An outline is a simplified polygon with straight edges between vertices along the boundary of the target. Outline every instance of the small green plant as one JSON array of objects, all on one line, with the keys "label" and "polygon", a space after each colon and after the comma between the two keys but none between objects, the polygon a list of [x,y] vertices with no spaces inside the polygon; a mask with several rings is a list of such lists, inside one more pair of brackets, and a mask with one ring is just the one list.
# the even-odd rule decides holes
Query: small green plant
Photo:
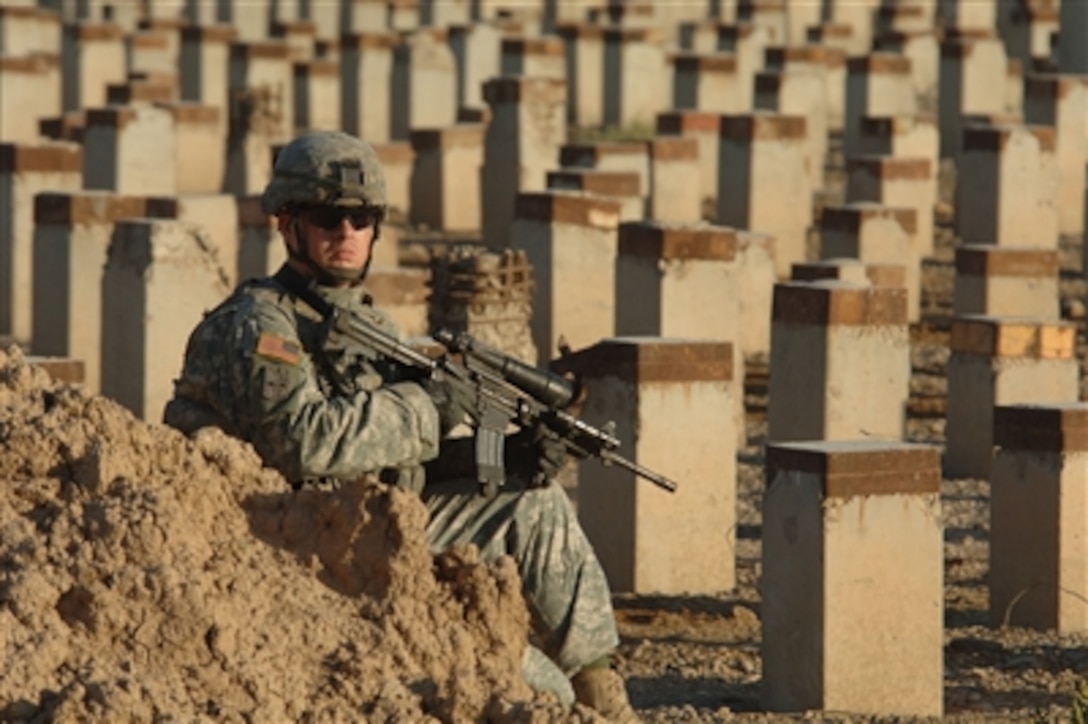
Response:
[{"label": "small green plant", "polygon": [[600,141],[645,141],[656,137],[655,129],[650,126],[639,124],[635,124],[628,126],[578,127],[569,129],[569,137],[572,142],[586,143]]},{"label": "small green plant", "polygon": [[1073,721],[1077,724],[1088,724],[1088,678],[1084,678],[1079,683],[1078,687],[1074,693],[1072,703],[1072,707]]}]

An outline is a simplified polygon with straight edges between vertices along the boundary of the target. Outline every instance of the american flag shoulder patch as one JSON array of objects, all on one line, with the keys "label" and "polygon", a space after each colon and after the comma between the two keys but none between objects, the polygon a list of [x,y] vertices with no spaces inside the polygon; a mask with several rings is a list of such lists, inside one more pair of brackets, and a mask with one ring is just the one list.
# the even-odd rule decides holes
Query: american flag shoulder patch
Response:
[{"label": "american flag shoulder patch", "polygon": [[262,332],[257,342],[256,353],[266,358],[279,361],[293,365],[298,365],[301,359],[301,348],[298,343],[266,332]]}]

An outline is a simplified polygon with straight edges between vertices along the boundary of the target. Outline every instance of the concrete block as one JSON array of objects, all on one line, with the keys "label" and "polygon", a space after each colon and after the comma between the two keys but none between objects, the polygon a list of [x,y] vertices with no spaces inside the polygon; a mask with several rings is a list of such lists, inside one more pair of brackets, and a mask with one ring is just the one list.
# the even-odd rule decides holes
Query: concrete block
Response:
[{"label": "concrete block", "polygon": [[1016,405],[997,407],[994,414],[994,442],[997,447],[991,475],[990,514],[991,519],[989,588],[990,592],[990,619],[994,627],[1017,626],[1068,634],[1083,633],[1088,627],[1088,583],[1086,579],[1085,522],[1088,512],[1085,475],[1088,450],[1088,403],[1074,402],[1052,405]]},{"label": "concrete block", "polygon": [[40,355],[70,357],[83,360],[85,367],[85,389],[91,394],[99,393],[102,331],[102,274],[114,225],[121,219],[145,216],[146,204],[144,198],[118,195],[101,191],[82,191],[70,193],[39,192],[34,201],[34,220],[31,352]]},{"label": "concrete block", "polygon": [[698,145],[697,140],[678,137],[661,136],[647,142],[650,164],[650,192],[647,204],[647,213],[650,218],[658,221],[679,222],[698,222],[702,220],[702,200],[704,195],[699,184]]},{"label": "concrete block", "polygon": [[737,70],[737,60],[735,55],[727,53],[699,54],[691,53],[677,53],[672,55],[672,107],[676,109],[698,111],[710,113],[743,113],[751,107],[751,92],[741,86],[750,80],[741,77]]},{"label": "concrete block", "polygon": [[[567,95],[568,123],[582,128],[603,125],[604,79],[604,50],[603,27],[582,22],[572,22],[558,25],[556,31],[564,41],[565,72],[567,83]],[[570,2],[556,2],[556,6],[566,8]]]},{"label": "concrete block", "polygon": [[645,215],[645,202],[640,193],[641,179],[637,172],[611,171],[603,171],[594,169],[568,168],[557,171],[547,171],[547,190],[553,190],[586,192],[605,197],[618,202],[620,206],[620,222],[641,221]]},{"label": "concrete block", "polygon": [[943,580],[943,532],[941,522],[939,449],[899,441],[857,440],[768,445],[767,454],[767,489],[763,501],[762,598],[762,707],[767,711],[794,712],[818,710],[869,715],[941,717],[943,710],[943,651],[944,639]]},{"label": "concrete block", "polygon": [[224,135],[229,118],[230,102],[229,73],[230,47],[237,37],[235,28],[220,25],[207,27],[189,25],[181,30],[181,45],[179,69],[180,93],[182,100],[216,108],[220,111]]},{"label": "concrete block", "polygon": [[911,72],[911,61],[903,56],[886,53],[874,53],[867,56],[850,58],[847,63],[847,69],[844,132],[844,154],[848,157],[859,153],[859,128],[861,118],[868,116],[914,115],[918,110]]},{"label": "concrete block", "polygon": [[822,108],[826,111],[827,127],[829,131],[843,131],[845,104],[846,52],[826,45],[801,45],[782,48],[770,47],[766,49],[766,66],[768,70],[779,70],[788,73],[814,73],[820,77],[824,85]]},{"label": "concrete block", "polygon": [[286,247],[282,236],[278,231],[275,218],[267,215],[260,209],[259,196],[236,197],[236,216],[238,223],[237,256],[237,272],[236,279],[243,281],[249,279],[267,277],[274,273],[287,260]]},{"label": "concrete block", "polygon": [[704,201],[708,199],[716,206],[719,168],[720,142],[720,115],[713,113],[694,111],[673,111],[658,115],[656,131],[659,136],[677,136],[694,139],[697,144],[697,159],[699,170],[700,187]]},{"label": "concrete block", "polygon": [[791,281],[806,282],[822,280],[835,280],[849,282],[855,284],[906,289],[906,272],[904,266],[897,264],[867,264],[855,258],[843,257],[833,257],[821,261],[802,264],[793,264],[791,272]]},{"label": "concrete block", "polygon": [[319,60],[293,63],[294,126],[299,129],[316,130],[339,130],[342,115],[339,65],[333,61]]},{"label": "concrete block", "polygon": [[894,208],[913,210],[915,215],[915,232],[917,259],[932,255],[934,247],[934,210],[937,200],[937,184],[930,160],[922,158],[901,158],[878,156],[858,156],[847,159],[847,199],[849,203],[870,202]]},{"label": "concrete block", "polygon": [[210,245],[210,253],[215,255],[230,287],[255,275],[251,274],[245,277],[239,277],[240,249],[240,238],[239,201],[231,194],[188,194],[175,197],[147,198],[146,203],[146,217],[177,220],[199,228]]},{"label": "concrete block", "polygon": [[929,114],[921,114],[912,116],[872,116],[862,118],[859,125],[859,154],[889,156],[895,158],[922,158],[930,161],[931,175],[936,183],[939,169],[939,136],[935,117]]},{"label": "concrete block", "polygon": [[746,355],[755,354],[765,356],[770,352],[774,284],[778,278],[778,266],[776,260],[776,244],[773,236],[744,230],[736,230],[737,252],[736,256],[740,281],[740,318],[745,321],[740,330],[740,346]]},{"label": "concrete block", "polygon": [[604,33],[603,90],[603,122],[607,125],[649,128],[653,126],[657,113],[667,110],[668,86],[668,67],[662,38],[655,28],[607,28]]},{"label": "concrete block", "polygon": [[890,32],[879,36],[876,41],[876,51],[901,55],[910,61],[910,73],[915,93],[919,98],[934,98],[938,90],[940,47],[940,37],[932,27],[908,32]]},{"label": "concrete block", "polygon": [[905,290],[833,281],[775,284],[771,338],[768,419],[768,441],[776,442],[873,438],[898,439],[904,434],[905,406],[909,395],[910,355]]},{"label": "concrete block", "polygon": [[82,186],[82,148],[77,144],[66,142],[46,142],[31,144],[0,143],[0,334],[26,346],[32,338],[32,310],[34,212],[35,196],[45,191],[78,191]]},{"label": "concrete block", "polygon": [[959,213],[956,218],[956,227],[963,244],[985,244],[1053,249],[1057,248],[1059,233],[1057,205],[1059,175],[1055,155],[1056,147],[1054,130],[1048,127],[1001,125],[997,126],[969,126],[964,131],[964,145],[960,161],[956,197],[958,210],[969,209],[970,213]]},{"label": "concrete block", "polygon": [[108,190],[123,194],[143,194],[172,195],[176,193],[178,176],[174,114],[166,109],[154,106],[137,105],[125,107],[120,106],[90,109],[86,115],[84,166],[83,170],[84,184],[87,189]]},{"label": "concrete block", "polygon": [[63,110],[72,111],[105,105],[107,101],[106,90],[109,83],[122,83],[126,78],[126,61],[122,30],[120,26],[107,23],[79,23],[64,25],[62,50]]},{"label": "concrete block", "polygon": [[439,128],[455,125],[457,112],[456,85],[457,74],[454,58],[447,43],[445,32],[435,28],[413,32],[394,48],[391,85],[392,93],[390,133],[391,140],[407,140],[412,129]]},{"label": "concrete block", "polygon": [[544,36],[539,38],[509,37],[501,39],[500,75],[509,76],[526,76],[552,78],[566,80],[566,62],[564,40],[553,36]]},{"label": "concrete block", "polygon": [[259,131],[273,143],[285,143],[294,137],[294,87],[289,46],[283,41],[265,41],[231,42],[229,63],[230,119],[232,126],[245,125],[251,131]]},{"label": "concrete block", "polygon": [[[563,362],[580,373],[589,394],[581,416],[590,424],[602,425],[615,420],[621,455],[678,481],[678,490],[671,495],[617,466],[602,466],[593,460],[579,463],[579,518],[615,591],[677,595],[699,595],[731,590],[735,585],[735,436],[731,390],[733,379],[730,343],[642,337],[608,338]],[[684,530],[684,536],[669,535],[667,531]]]},{"label": "concrete block", "polygon": [[785,115],[800,116],[805,119],[805,141],[807,149],[807,171],[813,192],[824,187],[824,168],[828,145],[828,124],[825,94],[825,84],[821,76],[815,73],[799,71],[766,71],[755,74],[755,106],[757,110],[764,110]]},{"label": "concrete block", "polygon": [[951,477],[990,478],[993,457],[994,407],[1022,403],[1064,403],[1078,400],[1079,391],[1079,366],[1074,353],[1075,329],[1072,324],[1021,317],[1003,318],[967,315],[953,318],[950,342],[951,355],[947,365],[947,438],[944,464],[945,474]]},{"label": "concrete block", "polygon": [[894,208],[868,202],[862,202],[843,206],[830,206],[823,209],[820,223],[821,241],[820,258],[852,257],[866,263],[899,265],[904,271],[904,287],[907,293],[908,322],[917,322],[920,316],[921,268],[922,261],[915,209]]},{"label": "concrete block", "polygon": [[342,107],[342,126],[344,131],[365,139],[374,144],[386,143],[392,139],[392,128],[393,50],[397,42],[397,36],[385,33],[357,33],[343,35],[340,48]]},{"label": "concrete block", "polygon": [[1025,316],[1056,321],[1060,319],[1059,273],[1060,259],[1057,249],[1002,247],[986,245],[960,246],[955,252],[954,314],[999,317]]},{"label": "concrete block", "polygon": [[1080,236],[1085,231],[1085,210],[1084,197],[1088,183],[1085,167],[1088,162],[1088,112],[1088,85],[1081,76],[1061,75],[1029,75],[1024,85],[1024,119],[1028,124],[1052,127],[1055,134],[1055,155],[1058,176],[1057,205],[1059,230],[1062,235]]},{"label": "concrete block", "polygon": [[412,132],[410,137],[415,159],[411,179],[410,220],[416,224],[425,224],[432,229],[450,231],[478,231],[481,226],[482,199],[480,190],[481,170],[483,161],[485,127],[481,124],[461,124],[450,128],[417,130]]},{"label": "concrete block", "polygon": [[14,57],[0,56],[0,85],[5,101],[0,106],[0,142],[15,143],[31,143],[39,140],[39,124],[42,120],[59,115],[60,105],[59,85],[51,78],[56,75],[59,82],[59,75],[56,71],[56,59],[42,56],[30,56]]},{"label": "concrete block", "polygon": [[[460,23],[449,26],[447,41],[453,55],[457,72],[457,90],[456,99],[458,107],[469,107],[476,108],[484,106],[483,85],[489,79],[500,75],[502,34],[500,30],[493,25],[481,23]],[[439,1],[436,6],[447,4]]]},{"label": "concrete block", "polygon": [[766,233],[774,237],[776,245],[776,260],[779,276],[787,276],[791,263],[805,260],[807,231],[812,219],[812,194],[807,169],[807,149],[805,145],[805,117],[760,113],[739,116],[723,116],[721,120],[717,220],[719,224]]},{"label": "concrete block", "polygon": [[534,344],[539,354],[538,364],[547,364],[557,353],[562,343],[576,349],[592,345],[603,338],[612,336],[614,327],[615,273],[619,204],[607,198],[583,193],[554,191],[545,193],[518,193],[509,246],[524,251],[534,273],[533,314],[531,324]]},{"label": "concrete block", "polygon": [[962,147],[965,115],[1000,113],[1005,111],[1005,91],[1007,68],[1005,50],[997,37],[973,36],[945,40],[941,45],[938,100],[941,155],[946,158],[957,158]]},{"label": "concrete block", "polygon": [[598,141],[596,142],[564,144],[559,151],[559,163],[564,168],[583,168],[607,171],[634,172],[638,174],[640,179],[639,193],[643,196],[650,194],[650,163],[648,146],[644,143],[636,141]]},{"label": "concrete block", "polygon": [[386,179],[386,190],[388,206],[408,214],[410,209],[411,193],[411,182],[412,170],[414,166],[415,152],[410,141],[372,144],[382,166]]},{"label": "concrete block", "polygon": [[176,176],[175,186],[177,194],[216,194],[223,188],[226,171],[224,123],[219,108],[184,102],[159,105],[172,115],[175,141],[173,151]]}]

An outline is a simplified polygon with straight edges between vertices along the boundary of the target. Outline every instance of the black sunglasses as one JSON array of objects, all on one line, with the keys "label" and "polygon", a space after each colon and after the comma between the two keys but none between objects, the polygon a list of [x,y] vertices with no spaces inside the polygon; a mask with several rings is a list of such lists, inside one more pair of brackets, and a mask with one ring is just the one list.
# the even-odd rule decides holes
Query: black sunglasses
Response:
[{"label": "black sunglasses", "polygon": [[381,210],[371,207],[354,209],[331,206],[311,206],[303,210],[308,221],[315,226],[324,230],[333,230],[339,228],[343,220],[347,219],[353,229],[358,230],[375,225],[381,221],[382,215]]}]

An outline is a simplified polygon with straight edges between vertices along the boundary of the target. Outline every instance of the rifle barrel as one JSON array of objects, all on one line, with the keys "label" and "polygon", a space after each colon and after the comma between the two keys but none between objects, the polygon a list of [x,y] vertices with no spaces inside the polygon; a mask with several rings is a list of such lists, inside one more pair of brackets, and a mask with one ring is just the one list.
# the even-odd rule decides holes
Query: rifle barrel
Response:
[{"label": "rifle barrel", "polygon": [[617,465],[645,479],[669,492],[675,492],[679,486],[676,482],[662,475],[640,465],[608,449],[600,450],[600,459],[606,464]]}]

